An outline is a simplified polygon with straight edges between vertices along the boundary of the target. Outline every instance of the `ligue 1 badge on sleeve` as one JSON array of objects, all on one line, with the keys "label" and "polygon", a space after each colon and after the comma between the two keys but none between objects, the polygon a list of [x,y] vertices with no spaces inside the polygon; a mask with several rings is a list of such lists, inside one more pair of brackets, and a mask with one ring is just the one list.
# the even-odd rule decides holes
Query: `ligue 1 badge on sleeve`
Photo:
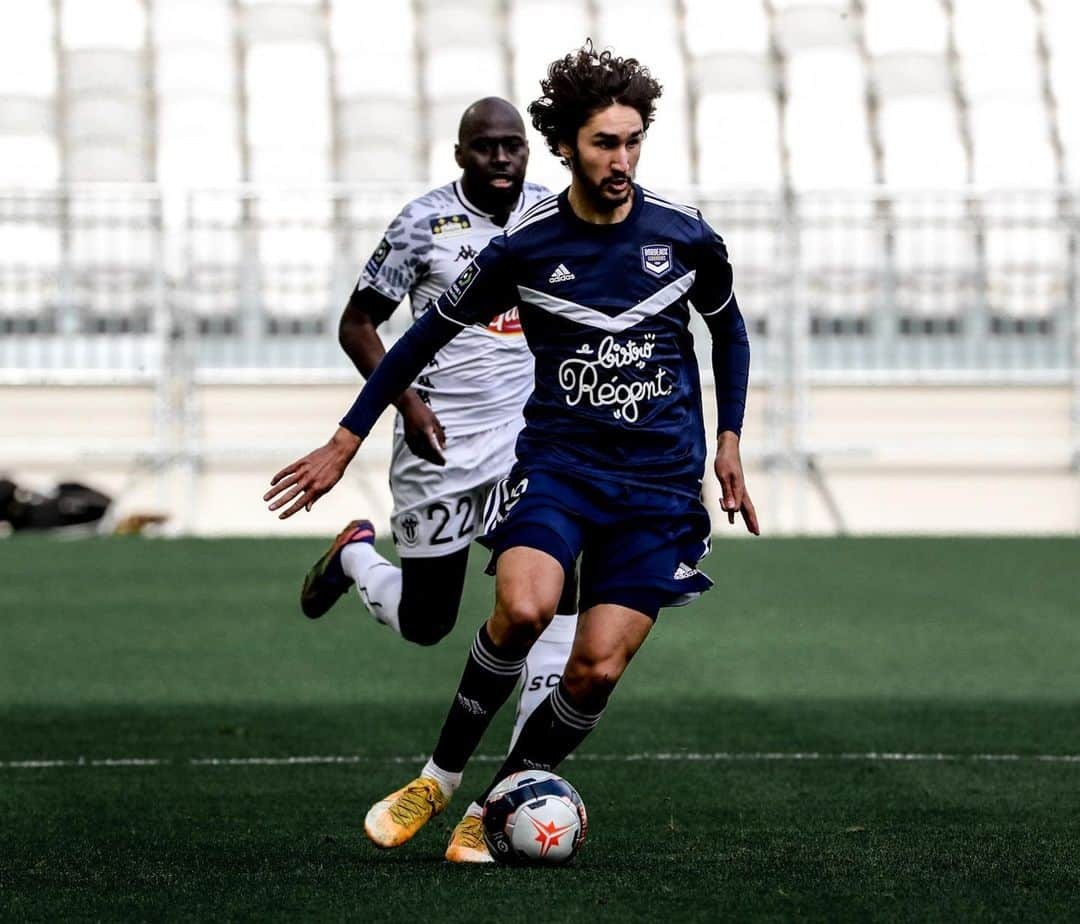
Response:
[{"label": "ligue 1 badge on sleeve", "polygon": [[456,305],[471,285],[480,271],[475,261],[469,264],[459,275],[446,291],[446,296],[452,304]]},{"label": "ligue 1 badge on sleeve", "polygon": [[670,270],[672,265],[671,258],[671,245],[666,243],[656,243],[643,245],[641,249],[643,270],[655,276],[661,276]]},{"label": "ligue 1 badge on sleeve", "polygon": [[365,267],[365,272],[370,276],[375,276],[386,260],[390,253],[392,248],[390,243],[386,237],[383,237],[369,259]]}]

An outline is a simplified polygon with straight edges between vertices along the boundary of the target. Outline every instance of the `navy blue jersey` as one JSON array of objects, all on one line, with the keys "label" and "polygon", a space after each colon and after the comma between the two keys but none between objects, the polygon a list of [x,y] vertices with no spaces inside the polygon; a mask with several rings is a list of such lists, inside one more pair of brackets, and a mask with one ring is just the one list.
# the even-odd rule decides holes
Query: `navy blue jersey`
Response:
[{"label": "navy blue jersey", "polygon": [[525,408],[526,425],[516,446],[519,462],[532,468],[574,471],[589,477],[623,480],[698,495],[706,453],[698,371],[688,324],[692,305],[706,317],[733,305],[732,273],[724,243],[694,208],[675,205],[635,185],[632,210],[624,221],[604,226],[585,222],[572,212],[566,191],[537,205],[515,227],[495,238],[437,302],[438,313],[462,327],[487,323],[494,314],[516,303],[527,342],[535,357],[535,389]]}]

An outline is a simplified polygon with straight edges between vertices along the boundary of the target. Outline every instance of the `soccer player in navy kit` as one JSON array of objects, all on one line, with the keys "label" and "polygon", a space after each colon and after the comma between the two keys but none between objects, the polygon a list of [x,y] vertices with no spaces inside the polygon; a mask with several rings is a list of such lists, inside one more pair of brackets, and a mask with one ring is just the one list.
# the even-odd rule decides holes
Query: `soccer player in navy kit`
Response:
[{"label": "soccer player in navy kit", "polygon": [[277,473],[265,498],[283,518],[311,505],[335,484],[380,413],[437,348],[468,326],[486,322],[500,306],[519,303],[524,334],[536,358],[535,385],[517,445],[518,462],[499,495],[491,529],[481,541],[491,549],[496,578],[495,612],[477,634],[434,752],[418,778],[374,805],[364,821],[368,837],[380,847],[398,847],[445,807],[492,716],[510,695],[527,651],[553,615],[567,573],[580,553],[580,617],[562,681],[532,714],[491,784],[519,769],[554,769],[594,728],[621,674],[652,628],[660,608],[686,603],[712,584],[696,565],[709,547],[710,523],[700,498],[706,453],[699,378],[688,326],[691,304],[710,327],[718,416],[718,442],[714,465],[730,523],[739,512],[750,532],[758,534],[756,513],[744,484],[739,448],[749,363],[749,347],[723,242],[695,209],[665,201],[632,181],[661,87],[635,59],[622,59],[588,46],[550,65],[541,96],[529,108],[534,124],[572,172],[570,189],[535,206],[509,231],[495,238],[385,358],[329,443]]}]

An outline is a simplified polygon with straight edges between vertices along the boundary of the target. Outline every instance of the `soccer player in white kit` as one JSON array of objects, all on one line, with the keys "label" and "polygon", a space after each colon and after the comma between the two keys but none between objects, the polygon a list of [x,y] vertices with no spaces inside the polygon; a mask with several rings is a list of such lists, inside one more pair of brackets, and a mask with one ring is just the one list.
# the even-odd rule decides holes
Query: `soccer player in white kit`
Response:
[{"label": "soccer player in white kit", "polygon": [[[370,614],[406,639],[420,645],[435,645],[453,628],[461,601],[471,540],[484,532],[483,513],[487,495],[515,464],[515,443],[523,424],[522,409],[533,389],[534,365],[515,308],[494,318],[486,327],[469,328],[440,351],[408,390],[398,397],[390,480],[393,499],[392,534],[402,565],[397,568],[374,549],[374,527],[368,520],[352,520],[307,574],[301,596],[302,609],[311,619],[320,617],[354,584]],[[546,188],[524,181],[529,153],[523,123],[517,110],[503,99],[487,98],[471,105],[462,116],[455,153],[462,177],[410,201],[392,222],[362,272],[341,319],[339,342],[366,379],[386,352],[376,329],[408,294],[413,318],[421,317],[487,243],[552,194]],[[575,628],[576,584],[569,581],[556,617],[530,654],[524,669],[512,744],[526,719],[558,683],[572,643]],[[447,858],[478,862],[489,859],[473,805],[452,836]]]}]

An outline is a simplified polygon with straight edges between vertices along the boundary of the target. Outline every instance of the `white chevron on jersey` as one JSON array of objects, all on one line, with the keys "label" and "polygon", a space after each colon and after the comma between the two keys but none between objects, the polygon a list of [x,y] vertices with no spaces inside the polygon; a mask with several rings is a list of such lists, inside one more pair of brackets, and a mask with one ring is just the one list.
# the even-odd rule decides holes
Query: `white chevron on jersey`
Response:
[{"label": "white chevron on jersey", "polygon": [[582,325],[597,328],[609,333],[620,333],[661,312],[684,296],[692,286],[697,271],[692,270],[660,289],[630,309],[612,317],[593,308],[524,286],[517,287],[522,300],[555,315],[566,318]]}]

